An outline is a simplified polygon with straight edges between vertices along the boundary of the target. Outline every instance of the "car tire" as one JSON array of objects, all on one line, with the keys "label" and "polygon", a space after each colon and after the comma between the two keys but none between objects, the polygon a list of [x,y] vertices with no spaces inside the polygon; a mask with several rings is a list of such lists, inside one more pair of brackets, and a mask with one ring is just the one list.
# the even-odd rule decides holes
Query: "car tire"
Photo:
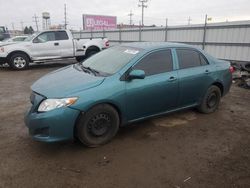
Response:
[{"label": "car tire", "polygon": [[27,55],[23,53],[16,53],[10,56],[12,57],[9,58],[9,62],[8,63],[11,68],[15,70],[23,70],[28,68],[29,64],[29,59]]},{"label": "car tire", "polygon": [[88,58],[94,55],[100,51],[94,50],[90,50],[86,52],[86,57]]},{"label": "car tire", "polygon": [[116,134],[119,128],[120,121],[118,112],[111,106],[107,104],[101,104],[103,105],[98,105],[92,108],[80,117],[80,118],[76,126],[76,133],[79,140],[85,145],[89,147],[96,147],[100,145],[102,145],[110,141]]},{"label": "car tire", "polygon": [[213,85],[209,87],[205,95],[202,100],[201,104],[198,106],[198,110],[202,113],[208,114],[214,112],[218,107],[220,102],[221,96],[221,92],[220,88],[214,85]]}]

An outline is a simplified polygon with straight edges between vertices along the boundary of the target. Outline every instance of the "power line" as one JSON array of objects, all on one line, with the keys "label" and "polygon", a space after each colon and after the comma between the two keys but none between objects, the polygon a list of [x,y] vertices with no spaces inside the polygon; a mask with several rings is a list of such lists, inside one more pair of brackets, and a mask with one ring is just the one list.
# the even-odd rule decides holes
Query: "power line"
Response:
[{"label": "power line", "polygon": [[36,14],[31,18],[35,19],[32,21],[35,22],[37,31],[39,31],[38,24],[39,20],[37,19],[40,17],[36,16]]},{"label": "power line", "polygon": [[139,3],[138,6],[139,7],[143,8],[142,9],[142,16],[141,23],[143,27],[144,25],[144,8],[145,8],[149,7],[145,4],[149,1],[147,0],[139,0],[140,5]]}]

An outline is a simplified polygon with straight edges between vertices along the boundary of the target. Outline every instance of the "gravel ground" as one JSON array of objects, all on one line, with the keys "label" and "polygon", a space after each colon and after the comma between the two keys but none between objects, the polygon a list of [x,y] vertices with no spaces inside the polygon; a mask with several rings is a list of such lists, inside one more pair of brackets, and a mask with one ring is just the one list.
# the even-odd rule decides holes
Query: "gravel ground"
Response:
[{"label": "gravel ground", "polygon": [[250,187],[250,90],[243,89],[233,86],[230,93],[222,99],[219,110],[209,115],[200,114],[194,110],[189,110],[170,114],[159,118],[147,120],[121,129],[118,134],[110,143],[98,148],[90,149],[83,146],[77,142],[70,142],[47,144],[33,141],[28,135],[28,131],[23,122],[23,115],[29,105],[30,85],[40,77],[49,72],[65,65],[65,64],[33,65],[30,70],[22,71],[12,71],[7,68],[0,68],[0,143],[0,187],[65,187],[104,188],[121,187],[128,188],[132,187],[145,188],[171,187],[175,188],[190,187],[217,187],[221,188],[240,187]]}]

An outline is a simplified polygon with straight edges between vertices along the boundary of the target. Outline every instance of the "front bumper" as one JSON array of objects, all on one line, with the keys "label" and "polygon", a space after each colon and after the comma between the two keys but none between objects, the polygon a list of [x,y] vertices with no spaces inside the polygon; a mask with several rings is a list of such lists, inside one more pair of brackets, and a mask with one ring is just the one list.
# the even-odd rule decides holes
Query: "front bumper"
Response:
[{"label": "front bumper", "polygon": [[74,127],[77,119],[80,113],[80,111],[66,107],[64,108],[60,108],[56,109],[46,112],[41,113],[33,112],[32,108],[26,113],[25,118],[25,123],[29,130],[29,134],[31,135],[34,140],[45,142],[55,142],[60,141],[69,140],[74,138]]},{"label": "front bumper", "polygon": [[0,57],[0,64],[4,64],[7,63],[7,58],[5,57]]}]

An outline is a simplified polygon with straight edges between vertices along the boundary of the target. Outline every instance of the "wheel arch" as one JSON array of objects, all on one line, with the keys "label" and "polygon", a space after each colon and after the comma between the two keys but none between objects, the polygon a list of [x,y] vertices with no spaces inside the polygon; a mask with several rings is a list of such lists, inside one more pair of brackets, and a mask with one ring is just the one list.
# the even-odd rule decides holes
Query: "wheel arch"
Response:
[{"label": "wheel arch", "polygon": [[76,121],[75,120],[74,131],[74,136],[76,139],[77,124],[80,119],[80,117],[86,113],[86,112],[99,105],[109,105],[114,108],[117,112],[119,117],[120,127],[123,124],[124,120],[124,118],[122,114],[123,114],[119,106],[120,105],[115,104],[115,102],[109,101],[101,101],[99,102],[98,102],[90,106],[85,110],[80,113]]},{"label": "wheel arch", "polygon": [[225,95],[224,94],[224,88],[223,84],[219,81],[215,81],[212,85],[217,86],[219,88],[221,92],[221,96]]},{"label": "wheel arch", "polygon": [[12,51],[12,52],[8,54],[7,59],[7,61],[9,61],[12,55],[17,53],[21,53],[26,55],[31,63],[32,61],[32,60],[28,53],[24,52],[26,51],[18,50],[14,50],[16,51]]},{"label": "wheel arch", "polygon": [[86,54],[91,51],[93,50],[94,51],[98,51],[98,52],[102,50],[97,46],[95,45],[90,45],[92,46],[87,47]]}]

